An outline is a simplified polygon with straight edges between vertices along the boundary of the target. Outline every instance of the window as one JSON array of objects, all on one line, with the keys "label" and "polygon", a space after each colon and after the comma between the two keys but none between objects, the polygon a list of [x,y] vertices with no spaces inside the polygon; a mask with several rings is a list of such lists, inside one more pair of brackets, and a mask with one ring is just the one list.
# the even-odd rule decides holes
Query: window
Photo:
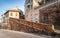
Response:
[{"label": "window", "polygon": [[47,22],[48,22],[48,14],[46,13],[44,13],[44,23]]},{"label": "window", "polygon": [[13,13],[11,13],[11,16],[13,16]]},{"label": "window", "polygon": [[26,6],[29,8],[30,8],[30,5]]},{"label": "window", "polygon": [[38,14],[35,14],[34,18],[35,22],[38,22]]},{"label": "window", "polygon": [[18,13],[16,13],[16,16],[18,16]]}]

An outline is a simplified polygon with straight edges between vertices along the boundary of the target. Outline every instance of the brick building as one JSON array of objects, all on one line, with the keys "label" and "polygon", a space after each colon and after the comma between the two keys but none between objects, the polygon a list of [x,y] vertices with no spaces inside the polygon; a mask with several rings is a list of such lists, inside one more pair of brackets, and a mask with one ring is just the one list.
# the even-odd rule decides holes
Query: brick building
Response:
[{"label": "brick building", "polygon": [[56,22],[55,18],[57,15],[57,11],[58,7],[57,9],[58,5],[58,1],[60,6],[60,1],[56,0],[26,0],[25,3],[25,10],[26,8],[25,13],[25,20],[33,22],[41,23],[54,24]]}]

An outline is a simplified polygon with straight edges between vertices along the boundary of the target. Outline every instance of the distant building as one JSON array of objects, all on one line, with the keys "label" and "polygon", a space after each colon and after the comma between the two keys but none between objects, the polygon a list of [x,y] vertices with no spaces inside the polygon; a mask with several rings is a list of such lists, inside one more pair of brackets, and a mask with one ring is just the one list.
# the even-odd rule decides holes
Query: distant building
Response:
[{"label": "distant building", "polygon": [[10,9],[3,14],[2,17],[2,26],[6,26],[9,27],[8,24],[9,26],[8,21],[9,23],[9,18],[21,19],[24,19],[23,11],[19,9],[15,8],[12,8]]},{"label": "distant building", "polygon": [[55,17],[57,12],[56,13],[57,9],[56,7],[58,6],[58,0],[26,0],[25,3],[25,20],[33,22],[42,23],[48,23],[49,24],[50,23],[51,24],[55,22],[55,18],[53,17]]}]

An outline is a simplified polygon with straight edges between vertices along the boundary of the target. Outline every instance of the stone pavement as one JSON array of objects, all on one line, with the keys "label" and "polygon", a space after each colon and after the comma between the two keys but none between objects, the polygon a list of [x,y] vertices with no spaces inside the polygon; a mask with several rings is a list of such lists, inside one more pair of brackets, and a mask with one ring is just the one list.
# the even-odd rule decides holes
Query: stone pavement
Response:
[{"label": "stone pavement", "polygon": [[41,35],[40,36],[38,35],[33,34],[29,33],[19,32],[17,31],[5,30],[0,29],[0,38],[53,38],[51,36]]}]

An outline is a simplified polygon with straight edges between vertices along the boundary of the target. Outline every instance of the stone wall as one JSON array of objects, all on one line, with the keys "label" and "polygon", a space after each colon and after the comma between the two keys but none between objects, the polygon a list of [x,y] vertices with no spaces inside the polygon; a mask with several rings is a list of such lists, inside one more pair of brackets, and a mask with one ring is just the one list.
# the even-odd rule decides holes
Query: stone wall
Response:
[{"label": "stone wall", "polygon": [[26,21],[23,19],[15,19],[11,18],[9,21],[11,31],[12,30],[14,30],[26,32],[30,32],[39,31],[44,32],[50,34],[54,32],[54,25],[48,24],[41,24],[32,22]]}]

